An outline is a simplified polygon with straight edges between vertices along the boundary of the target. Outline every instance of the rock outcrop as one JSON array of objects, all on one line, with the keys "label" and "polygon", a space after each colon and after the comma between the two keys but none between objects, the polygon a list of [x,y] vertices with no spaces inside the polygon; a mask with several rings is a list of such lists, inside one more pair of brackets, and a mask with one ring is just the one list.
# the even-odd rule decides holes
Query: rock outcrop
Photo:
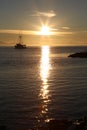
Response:
[{"label": "rock outcrop", "polygon": [[87,58],[87,51],[83,52],[80,52],[72,54],[71,54],[67,57],[78,58]]}]

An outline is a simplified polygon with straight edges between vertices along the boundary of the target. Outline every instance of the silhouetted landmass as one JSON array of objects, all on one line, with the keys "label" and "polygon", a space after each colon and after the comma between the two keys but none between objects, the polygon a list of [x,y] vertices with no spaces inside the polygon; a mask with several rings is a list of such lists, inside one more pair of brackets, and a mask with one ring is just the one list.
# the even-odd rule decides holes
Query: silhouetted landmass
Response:
[{"label": "silhouetted landmass", "polygon": [[87,58],[87,51],[85,52],[80,52],[72,54],[71,54],[67,57],[78,58]]},{"label": "silhouetted landmass", "polygon": [[5,127],[7,126],[1,125],[0,126],[0,130],[9,130]]}]

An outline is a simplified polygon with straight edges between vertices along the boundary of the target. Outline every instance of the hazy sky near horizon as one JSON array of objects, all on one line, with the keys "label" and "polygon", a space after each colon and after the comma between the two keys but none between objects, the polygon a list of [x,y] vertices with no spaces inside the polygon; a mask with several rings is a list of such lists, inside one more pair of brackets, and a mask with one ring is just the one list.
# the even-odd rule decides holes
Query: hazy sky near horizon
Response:
[{"label": "hazy sky near horizon", "polygon": [[87,0],[0,0],[0,41],[1,45],[7,44],[11,44],[15,41],[16,37],[15,33],[16,34],[18,34],[19,30],[23,30],[26,35],[25,37],[25,41],[27,44],[30,39],[32,45],[34,45],[36,40],[38,45],[41,43],[39,42],[37,41],[40,40],[44,38],[40,38],[42,36],[34,36],[34,31],[38,31],[42,25],[43,24],[47,24],[50,28],[58,34],[54,36],[50,36],[50,38],[45,38],[44,43],[50,40],[50,44],[53,45],[77,45],[87,45]]}]

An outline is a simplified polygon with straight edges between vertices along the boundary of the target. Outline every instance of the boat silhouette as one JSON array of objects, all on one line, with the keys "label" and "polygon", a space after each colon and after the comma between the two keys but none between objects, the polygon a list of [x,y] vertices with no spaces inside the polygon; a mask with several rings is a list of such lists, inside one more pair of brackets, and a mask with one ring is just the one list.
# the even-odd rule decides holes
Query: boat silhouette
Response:
[{"label": "boat silhouette", "polygon": [[25,44],[24,45],[22,41],[22,37],[23,36],[19,35],[19,41],[15,46],[14,45],[15,49],[26,49],[27,48]]}]

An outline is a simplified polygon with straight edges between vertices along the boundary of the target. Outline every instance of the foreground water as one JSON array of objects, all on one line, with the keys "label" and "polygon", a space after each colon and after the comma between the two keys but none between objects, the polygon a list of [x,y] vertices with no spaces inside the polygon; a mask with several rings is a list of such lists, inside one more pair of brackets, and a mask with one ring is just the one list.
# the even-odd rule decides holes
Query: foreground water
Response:
[{"label": "foreground water", "polygon": [[44,46],[42,47],[31,47],[24,50],[17,50],[11,47],[0,47],[0,125],[3,125],[12,130],[27,130],[34,127],[35,126],[43,124],[45,120],[52,118],[58,119],[59,118],[70,118],[74,119],[87,115],[87,59],[75,58],[76,59],[71,58],[67,58],[69,54],[74,52],[83,51],[87,48],[85,47],[50,47]]}]

